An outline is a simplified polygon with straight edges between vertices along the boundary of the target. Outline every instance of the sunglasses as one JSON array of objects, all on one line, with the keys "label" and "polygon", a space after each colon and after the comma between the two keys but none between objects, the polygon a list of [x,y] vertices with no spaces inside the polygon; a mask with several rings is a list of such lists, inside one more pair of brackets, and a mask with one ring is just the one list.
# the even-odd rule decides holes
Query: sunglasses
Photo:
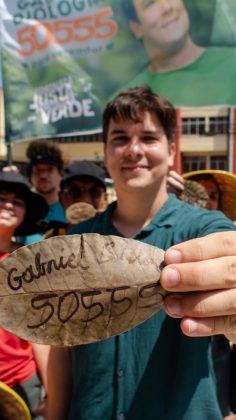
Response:
[{"label": "sunglasses", "polygon": [[104,191],[101,188],[97,187],[88,187],[90,188],[82,187],[72,187],[70,188],[66,188],[62,190],[62,193],[68,196],[73,199],[78,199],[88,194],[89,195],[91,199],[96,199],[94,200],[100,199]]}]

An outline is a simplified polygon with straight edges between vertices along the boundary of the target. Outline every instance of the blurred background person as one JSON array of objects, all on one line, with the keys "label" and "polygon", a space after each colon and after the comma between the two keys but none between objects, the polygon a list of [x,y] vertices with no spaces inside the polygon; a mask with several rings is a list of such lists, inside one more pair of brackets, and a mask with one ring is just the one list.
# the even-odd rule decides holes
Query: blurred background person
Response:
[{"label": "blurred background person", "polygon": [[59,200],[63,208],[64,208],[67,220],[67,225],[63,227],[53,228],[46,234],[46,238],[57,235],[65,234],[68,228],[90,217],[92,217],[98,212],[105,210],[108,203],[108,199],[106,189],[106,172],[100,165],[88,160],[78,160],[73,162],[65,168],[63,177],[60,185]]},{"label": "blurred background person", "polygon": [[218,210],[222,211],[225,215],[233,221],[236,221],[236,175],[232,172],[217,170],[212,170],[202,170],[185,173],[182,176],[184,180],[193,180],[199,183],[204,186],[208,193],[209,198],[206,207],[210,210]]},{"label": "blurred background person", "polygon": [[[29,408],[33,418],[37,418],[44,409],[42,400],[43,394],[47,392],[46,372],[49,349],[47,346],[32,344],[16,336],[10,332],[0,327],[0,380],[11,388],[21,396]],[[26,178],[21,173],[5,172],[0,172],[0,260],[4,259],[12,252],[22,245],[15,241],[14,237],[18,235],[26,235],[35,232],[37,221],[46,216],[48,210],[48,206],[45,200],[40,195],[35,193],[30,190],[30,186]]]},{"label": "blurred background person", "polygon": [[[64,162],[62,152],[58,145],[54,141],[41,139],[30,142],[30,143],[26,151],[26,155],[29,160],[29,163],[27,169],[27,176],[34,190],[46,200],[48,204],[48,212],[45,218],[44,217],[45,226],[41,225],[45,232],[47,229],[47,225],[54,225],[63,226],[66,222],[65,211],[59,201],[59,195],[60,183],[63,175],[64,167]],[[25,245],[42,239],[44,235],[42,232],[35,235],[20,239]]]}]

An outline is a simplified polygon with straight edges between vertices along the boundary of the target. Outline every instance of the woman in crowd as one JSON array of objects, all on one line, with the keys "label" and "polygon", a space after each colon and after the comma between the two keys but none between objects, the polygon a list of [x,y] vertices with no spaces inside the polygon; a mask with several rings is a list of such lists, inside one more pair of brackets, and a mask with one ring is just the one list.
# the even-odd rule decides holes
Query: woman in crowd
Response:
[{"label": "woman in crowd", "polygon": [[[10,332],[0,327],[0,380],[18,393],[23,399],[29,407],[32,417],[36,418],[40,413],[39,407],[43,405],[42,400],[43,392],[47,392],[46,376],[46,372],[48,353],[48,347],[29,343],[19,338]],[[0,260],[4,259],[12,252],[22,245],[16,242],[14,238],[19,235],[25,235],[34,233],[38,221],[46,215],[48,208],[46,201],[38,194],[32,192],[26,179],[21,173],[7,172],[0,172]]]}]

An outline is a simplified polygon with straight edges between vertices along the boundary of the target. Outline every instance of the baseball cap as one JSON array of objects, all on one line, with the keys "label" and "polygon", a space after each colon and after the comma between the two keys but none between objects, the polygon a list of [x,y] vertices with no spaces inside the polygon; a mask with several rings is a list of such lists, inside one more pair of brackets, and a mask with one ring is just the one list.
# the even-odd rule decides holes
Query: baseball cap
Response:
[{"label": "baseball cap", "polygon": [[72,180],[72,179],[77,177],[84,178],[90,178],[97,181],[98,182],[104,187],[105,190],[106,186],[106,181],[105,183],[106,174],[105,170],[97,164],[91,161],[87,160],[76,160],[66,167],[64,171],[64,175],[61,182],[61,189],[63,189],[68,180]]}]

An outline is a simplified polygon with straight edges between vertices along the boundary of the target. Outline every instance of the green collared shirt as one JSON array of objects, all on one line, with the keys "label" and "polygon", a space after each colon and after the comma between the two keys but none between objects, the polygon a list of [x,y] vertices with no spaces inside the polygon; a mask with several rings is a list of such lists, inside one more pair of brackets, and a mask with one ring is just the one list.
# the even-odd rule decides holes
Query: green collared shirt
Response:
[{"label": "green collared shirt", "polygon": [[[116,337],[88,345],[76,346],[72,349],[74,368],[74,388],[69,419],[74,420],[144,420],[221,420],[222,416],[218,406],[215,389],[215,382],[212,366],[209,338],[190,338],[183,335],[180,329],[179,320],[168,317],[164,311],[160,311],[142,324]],[[235,230],[234,224],[220,212],[212,212],[202,209],[196,209],[180,201],[171,194],[170,197],[149,224],[136,235],[135,239],[157,246],[165,250],[172,245],[194,238],[203,236],[213,232]],[[111,223],[111,215],[117,203],[112,203],[105,212],[76,226],[70,233],[87,233],[92,232],[122,236]]]}]

